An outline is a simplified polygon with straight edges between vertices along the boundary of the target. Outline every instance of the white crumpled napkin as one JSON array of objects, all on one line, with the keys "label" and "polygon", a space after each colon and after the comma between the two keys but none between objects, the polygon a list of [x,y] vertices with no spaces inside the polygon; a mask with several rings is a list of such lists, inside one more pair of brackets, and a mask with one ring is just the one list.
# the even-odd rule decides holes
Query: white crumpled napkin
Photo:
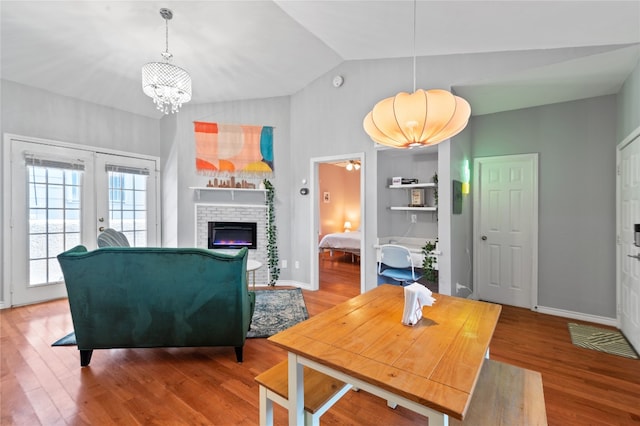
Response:
[{"label": "white crumpled napkin", "polygon": [[424,286],[418,283],[414,283],[405,287],[404,288],[404,295],[405,301],[402,322],[403,324],[413,326],[422,318],[422,306],[431,306],[437,300],[432,297],[432,292]]}]

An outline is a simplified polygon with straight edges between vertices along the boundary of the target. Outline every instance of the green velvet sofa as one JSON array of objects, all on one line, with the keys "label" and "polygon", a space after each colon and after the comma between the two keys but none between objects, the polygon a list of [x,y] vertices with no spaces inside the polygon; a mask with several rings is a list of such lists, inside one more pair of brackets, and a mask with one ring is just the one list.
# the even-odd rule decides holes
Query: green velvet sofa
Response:
[{"label": "green velvet sofa", "polygon": [[88,366],[94,349],[123,348],[228,346],[234,346],[238,363],[243,361],[243,348],[255,306],[255,294],[247,289],[246,275],[247,249],[243,248],[235,256],[194,248],[152,248],[106,247],[91,251],[80,245],[57,256],[64,276],[81,365]]}]

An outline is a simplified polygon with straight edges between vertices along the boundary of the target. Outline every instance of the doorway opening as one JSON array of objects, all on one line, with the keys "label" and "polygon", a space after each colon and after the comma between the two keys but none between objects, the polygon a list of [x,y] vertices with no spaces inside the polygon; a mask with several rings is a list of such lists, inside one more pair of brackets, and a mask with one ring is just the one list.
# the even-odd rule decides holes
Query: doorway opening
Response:
[{"label": "doorway opening", "polygon": [[312,268],[311,287],[315,290],[321,289],[321,286],[340,286],[340,291],[356,295],[364,291],[364,262],[363,250],[365,246],[364,237],[364,168],[364,153],[331,157],[311,158],[312,179],[311,208],[312,216],[311,255],[310,264]]}]

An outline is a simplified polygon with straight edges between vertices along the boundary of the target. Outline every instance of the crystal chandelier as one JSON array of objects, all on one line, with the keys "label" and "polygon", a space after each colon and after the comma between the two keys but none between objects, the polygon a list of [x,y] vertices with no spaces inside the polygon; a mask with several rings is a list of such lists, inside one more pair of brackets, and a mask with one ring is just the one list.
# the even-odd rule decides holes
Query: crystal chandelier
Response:
[{"label": "crystal chandelier", "polygon": [[185,70],[169,63],[173,55],[168,50],[168,20],[172,19],[173,14],[171,10],[166,8],[162,8],[159,13],[165,21],[166,30],[166,34],[165,52],[160,54],[164,58],[164,62],[152,62],[145,64],[142,68],[142,85],[144,93],[153,99],[158,109],[166,114],[177,112],[184,102],[185,103],[191,100],[191,77]]}]

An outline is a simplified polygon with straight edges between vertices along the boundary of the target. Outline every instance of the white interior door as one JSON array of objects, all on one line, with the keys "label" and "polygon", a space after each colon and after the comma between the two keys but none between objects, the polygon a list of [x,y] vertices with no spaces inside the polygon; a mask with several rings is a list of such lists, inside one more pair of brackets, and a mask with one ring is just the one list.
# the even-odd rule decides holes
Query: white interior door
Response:
[{"label": "white interior door", "polygon": [[5,267],[11,289],[11,306],[23,305],[67,296],[57,257],[58,254],[81,243],[90,250],[96,248],[97,236],[101,228],[110,226],[125,232],[132,246],[145,246],[156,245],[158,232],[157,215],[156,160],[98,153],[91,150],[50,141],[10,138],[10,180],[7,185],[11,192],[9,228],[4,246],[10,260]]},{"label": "white interior door", "polygon": [[474,283],[479,299],[510,305],[531,308],[537,304],[537,183],[538,175],[537,154],[476,158],[474,168],[476,187],[474,194]]},{"label": "white interior door", "polygon": [[617,252],[618,264],[618,301],[620,328],[623,333],[638,352],[640,352],[640,239],[635,233],[640,231],[640,137],[636,137],[632,142],[624,146],[619,153],[619,171],[617,180],[618,190],[618,217],[617,221],[618,235],[618,248]]}]

